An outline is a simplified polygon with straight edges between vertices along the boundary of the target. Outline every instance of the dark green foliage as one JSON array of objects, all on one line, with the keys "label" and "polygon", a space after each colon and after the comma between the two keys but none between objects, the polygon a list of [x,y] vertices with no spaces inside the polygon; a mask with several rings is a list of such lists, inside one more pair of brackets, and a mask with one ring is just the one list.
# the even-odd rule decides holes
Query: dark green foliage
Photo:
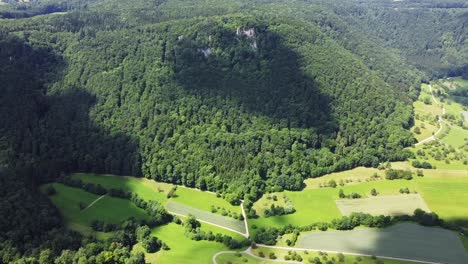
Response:
[{"label": "dark green foliage", "polygon": [[402,194],[409,194],[410,192],[410,191],[406,186],[405,188],[402,188],[398,191]]},{"label": "dark green foliage", "polygon": [[103,232],[109,232],[116,231],[118,228],[118,226],[114,224],[108,223],[98,220],[94,220],[93,222],[92,220],[91,226],[93,230]]},{"label": "dark green foliage", "polygon": [[421,161],[415,160],[411,163],[413,167],[418,168],[428,169],[432,169],[433,167],[429,162],[425,161],[419,162]]},{"label": "dark green foliage", "polygon": [[[121,226],[113,239],[118,245],[83,243],[61,229],[57,212],[36,189],[39,183],[51,181],[73,171],[142,176],[161,181],[214,191],[233,204],[244,200],[248,217],[257,217],[251,205],[266,191],[300,190],[304,179],[361,165],[377,167],[380,162],[406,159],[411,154],[403,148],[416,142],[408,130],[413,125],[411,100],[417,98],[420,79],[428,78],[406,62],[413,63],[430,77],[446,75],[467,75],[465,5],[434,1],[398,3],[412,7],[396,13],[389,2],[297,1],[285,3],[237,0],[229,1],[142,1],[74,1],[49,0],[0,6],[0,17],[15,18],[70,10],[64,15],[37,16],[33,19],[6,19],[0,23],[0,167],[10,167],[9,177],[0,177],[2,192],[0,230],[0,246],[3,262],[12,262],[24,255],[65,264],[77,259],[87,262],[92,255],[97,262],[122,263],[144,263],[144,256],[130,254],[129,248],[136,240],[134,223]],[[105,190],[102,186],[70,182],[90,192],[130,199],[154,218],[151,227],[172,220],[160,203],[144,201],[133,194],[116,189]],[[196,238],[211,239],[233,246],[241,244],[222,236],[194,232]],[[391,178],[412,178],[408,173],[391,172]],[[261,233],[258,238],[272,243],[276,237]],[[158,241],[148,241],[148,248],[158,248]],[[327,224],[317,224],[317,228],[327,230]],[[463,90],[452,97],[464,98]],[[353,226],[343,219],[341,227]],[[106,229],[102,223],[95,223],[98,229]],[[422,222],[431,222],[422,214]],[[37,246],[44,244],[41,254]]]},{"label": "dark green foliage", "polygon": [[387,169],[385,172],[385,178],[389,180],[401,179],[410,180],[412,179],[412,172],[409,170],[390,169]]},{"label": "dark green foliage", "polygon": [[189,215],[184,223],[185,231],[185,235],[189,237],[190,239],[198,241],[202,240],[215,241],[223,244],[228,247],[232,249],[237,249],[242,247],[251,245],[251,241],[245,238],[242,242],[235,239],[230,236],[219,233],[214,234],[210,231],[206,232],[200,230],[201,223],[192,215]]},{"label": "dark green foliage", "polygon": [[416,209],[414,212],[413,220],[422,225],[429,226],[434,226],[439,225],[442,223],[437,214],[432,212],[430,213],[428,213],[420,209]]},{"label": "dark green foliage", "polygon": [[352,193],[346,195],[342,189],[340,189],[339,194],[338,193],[339,198],[344,199],[344,198],[351,199],[358,199],[362,197],[360,194],[352,192]]}]

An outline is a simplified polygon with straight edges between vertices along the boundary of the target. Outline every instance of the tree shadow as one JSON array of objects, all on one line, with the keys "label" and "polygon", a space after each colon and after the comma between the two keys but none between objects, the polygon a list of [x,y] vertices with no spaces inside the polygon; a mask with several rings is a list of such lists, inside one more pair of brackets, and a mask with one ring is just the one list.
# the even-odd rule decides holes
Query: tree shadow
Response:
[{"label": "tree shadow", "polygon": [[[413,223],[402,223],[382,229],[372,228],[359,228],[349,231],[338,231],[316,232],[304,234],[299,243],[299,247],[326,250],[338,252],[353,253],[377,256],[381,256],[430,262],[462,264],[468,262],[468,257],[457,233],[449,230],[438,227],[429,227],[423,226]],[[350,256],[345,257],[351,259],[356,257]]]},{"label": "tree shadow", "polygon": [[259,25],[231,30],[219,25],[210,25],[203,31],[197,32],[192,36],[180,36],[175,51],[175,66],[176,80],[191,93],[201,97],[219,98],[230,101],[246,110],[256,114],[268,117],[274,123],[283,128],[309,128],[323,134],[328,134],[334,132],[338,126],[331,115],[329,106],[331,99],[320,91],[316,82],[304,74],[300,64],[301,59],[298,54],[286,45],[286,40],[279,35],[269,30],[267,26]]},{"label": "tree shadow", "polygon": [[33,185],[38,181],[44,181],[65,173],[76,171],[133,175],[137,176],[141,175],[141,160],[139,155],[138,146],[130,137],[119,133],[112,133],[97,126],[89,117],[89,113],[96,101],[96,97],[78,87],[63,89],[58,92],[47,92],[46,88],[49,84],[61,79],[67,67],[66,63],[63,58],[50,49],[33,47],[19,38],[5,35],[0,42],[0,121],[0,143],[3,147],[0,151],[0,164],[5,164],[14,169],[22,175],[26,176]]}]

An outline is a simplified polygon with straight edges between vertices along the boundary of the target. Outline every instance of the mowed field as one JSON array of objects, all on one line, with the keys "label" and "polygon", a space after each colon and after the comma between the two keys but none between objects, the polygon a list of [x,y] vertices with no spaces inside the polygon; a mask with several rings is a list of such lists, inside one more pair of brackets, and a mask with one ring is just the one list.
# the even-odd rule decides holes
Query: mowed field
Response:
[{"label": "mowed field", "polygon": [[425,227],[411,223],[403,223],[383,229],[361,228],[349,231],[310,232],[301,234],[299,240],[298,247],[327,250],[341,252],[358,253],[381,256],[387,256],[412,259],[416,260],[458,264],[464,264],[468,263],[468,255],[465,250],[461,241],[455,232],[436,227]]},{"label": "mowed field", "polygon": [[[100,220],[109,223],[117,224],[131,217],[138,219],[148,219],[149,217],[144,210],[137,207],[128,200],[105,196],[88,208],[81,210],[79,204],[81,203],[87,207],[101,197],[98,195],[92,194],[78,188],[69,187],[62,184],[55,183],[51,185],[56,189],[56,194],[49,197],[54,204],[58,209],[69,227],[77,231],[87,234],[93,232],[90,226],[93,220]],[[49,185],[40,186],[43,192]]]},{"label": "mowed field", "polygon": [[244,221],[237,220],[230,217],[223,216],[194,208],[174,201],[169,201],[166,205],[166,209],[171,213],[178,215],[186,216],[190,214],[195,216],[199,220],[208,222],[217,225],[229,228],[237,232],[244,234],[246,233]]},{"label": "mowed field", "polygon": [[336,200],[337,207],[343,215],[349,215],[354,212],[361,212],[373,215],[412,215],[415,209],[419,208],[427,212],[431,211],[419,194],[406,194],[404,195],[395,195],[379,196],[360,199],[350,199]]}]

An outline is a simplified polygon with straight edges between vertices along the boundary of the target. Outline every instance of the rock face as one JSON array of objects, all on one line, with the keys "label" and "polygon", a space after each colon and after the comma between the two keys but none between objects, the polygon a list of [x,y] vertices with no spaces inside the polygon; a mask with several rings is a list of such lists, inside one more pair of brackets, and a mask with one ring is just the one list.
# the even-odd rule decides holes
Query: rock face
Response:
[{"label": "rock face", "polygon": [[203,54],[205,58],[208,58],[211,53],[211,48],[207,47],[208,48],[203,48],[198,50],[202,53],[203,53]]},{"label": "rock face", "polygon": [[237,28],[236,35],[239,36],[246,36],[247,38],[251,38],[255,37],[255,29],[253,28],[243,29],[245,28]]}]

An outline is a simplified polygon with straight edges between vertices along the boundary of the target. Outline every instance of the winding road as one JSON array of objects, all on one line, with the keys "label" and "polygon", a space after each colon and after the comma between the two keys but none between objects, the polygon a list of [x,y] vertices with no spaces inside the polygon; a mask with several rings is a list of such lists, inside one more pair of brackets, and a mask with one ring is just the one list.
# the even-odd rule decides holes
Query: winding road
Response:
[{"label": "winding road", "polygon": [[[442,107],[442,115],[438,117],[438,120],[439,128],[433,135],[429,137],[424,139],[414,145],[416,146],[430,142],[435,140],[437,135],[442,131],[443,127],[443,121],[442,116],[446,113],[445,108],[446,107]],[[440,106],[439,102],[435,99],[435,97],[433,93],[432,86],[433,85],[429,84],[430,91],[431,93],[432,99],[436,105]]]}]

